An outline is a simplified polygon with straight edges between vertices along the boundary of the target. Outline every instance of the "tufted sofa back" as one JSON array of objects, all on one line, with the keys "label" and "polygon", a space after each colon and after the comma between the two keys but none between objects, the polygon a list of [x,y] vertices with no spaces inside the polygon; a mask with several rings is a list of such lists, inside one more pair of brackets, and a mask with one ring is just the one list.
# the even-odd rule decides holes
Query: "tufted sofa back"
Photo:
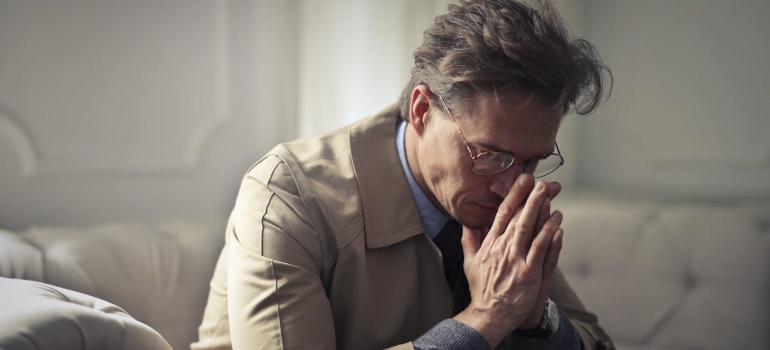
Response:
[{"label": "tufted sofa back", "polygon": [[189,344],[197,339],[197,328],[201,320],[208,292],[208,285],[219,253],[224,243],[223,224],[166,223],[154,225],[137,225],[115,224],[84,228],[56,227],[34,227],[21,232],[0,231],[0,277],[17,278],[38,281],[84,293],[108,301],[121,307],[136,319],[148,325],[160,333],[174,349],[189,349]]},{"label": "tufted sofa back", "polygon": [[564,211],[565,238],[559,266],[588,309],[596,312],[601,323],[620,349],[770,349],[770,205],[766,203],[711,203],[590,197],[555,200],[556,207]]},{"label": "tufted sofa back", "polygon": [[[555,201],[553,206],[564,211],[565,239],[559,266],[589,310],[594,311],[620,350],[751,349],[770,350],[770,205],[766,203],[712,203],[565,195]],[[213,270],[223,243],[223,224],[166,223],[155,225],[105,225],[86,228],[62,227],[34,227],[21,232],[0,231],[0,277],[20,278],[44,282],[98,297],[120,306],[136,319],[154,328],[176,349],[187,349],[196,338]]]}]

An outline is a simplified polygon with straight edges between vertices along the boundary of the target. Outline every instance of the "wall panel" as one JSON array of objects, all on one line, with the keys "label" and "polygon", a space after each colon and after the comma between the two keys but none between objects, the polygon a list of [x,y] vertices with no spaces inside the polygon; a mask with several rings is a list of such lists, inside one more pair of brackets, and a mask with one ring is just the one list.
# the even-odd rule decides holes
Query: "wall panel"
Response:
[{"label": "wall panel", "polygon": [[[224,220],[231,207],[243,172],[272,146],[296,134],[291,128],[296,112],[291,106],[279,109],[287,115],[279,118],[272,114],[293,92],[296,66],[278,57],[259,53],[275,52],[277,47],[294,45],[291,34],[282,41],[266,41],[263,35],[292,14],[290,1],[267,16],[255,1],[157,1],[106,2],[95,0],[68,0],[40,2],[0,1],[0,185],[0,228],[21,228],[35,224],[85,224],[94,222],[131,220],[201,219]],[[282,69],[290,82],[280,86],[266,73]],[[260,86],[277,86],[271,96],[260,95]]]}]

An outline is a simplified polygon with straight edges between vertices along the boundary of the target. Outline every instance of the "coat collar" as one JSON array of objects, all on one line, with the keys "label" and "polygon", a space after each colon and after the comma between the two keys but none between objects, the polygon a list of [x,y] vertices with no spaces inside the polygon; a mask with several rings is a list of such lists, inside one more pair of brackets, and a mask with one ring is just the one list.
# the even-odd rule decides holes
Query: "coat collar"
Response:
[{"label": "coat collar", "polygon": [[356,174],[361,199],[367,248],[379,248],[397,243],[424,232],[417,207],[400,164],[396,147],[396,131],[399,118],[398,104],[393,104],[375,116],[368,118],[357,124],[350,130],[350,139],[351,155]]}]

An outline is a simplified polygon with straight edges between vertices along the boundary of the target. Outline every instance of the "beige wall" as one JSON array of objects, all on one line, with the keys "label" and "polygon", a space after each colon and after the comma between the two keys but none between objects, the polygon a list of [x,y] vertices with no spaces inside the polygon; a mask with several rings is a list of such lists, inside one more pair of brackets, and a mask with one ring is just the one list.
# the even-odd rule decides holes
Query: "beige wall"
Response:
[{"label": "beige wall", "polygon": [[770,196],[770,117],[767,106],[770,88],[770,1],[677,0],[622,1],[610,0],[588,0],[585,9],[585,35],[596,44],[615,75],[615,86],[611,99],[598,113],[578,122],[580,162],[576,182],[585,187],[637,193],[669,193],[724,196]]},{"label": "beige wall", "polygon": [[433,16],[444,9],[447,1],[337,0],[226,0],[104,2],[100,0],[66,0],[41,2],[0,1],[0,228],[16,229],[35,224],[85,224],[116,220],[201,219],[224,220],[233,204],[242,173],[274,144],[303,135],[329,130],[376,111],[396,99],[406,81],[410,54]]},{"label": "beige wall", "polygon": [[[231,208],[242,172],[274,144],[298,136],[329,130],[371,113],[397,99],[408,76],[411,51],[419,42],[423,30],[448,1],[256,0],[105,3],[98,0],[71,0],[50,2],[0,1],[0,228],[22,228],[32,224],[84,224],[101,221],[206,218],[223,219]],[[571,188],[631,192],[729,196],[770,196],[770,121],[763,103],[770,95],[770,3],[763,1],[678,0],[672,1],[557,0],[557,4],[572,30],[594,42],[615,74],[615,87],[610,101],[590,118],[567,117],[558,140],[568,161],[557,177]]]},{"label": "beige wall", "polygon": [[[277,55],[284,52],[276,38],[258,35],[290,24],[277,18],[263,16],[255,1],[157,1],[105,2],[98,0],[36,2],[0,1],[0,228],[22,228],[32,224],[82,224],[115,220],[196,219],[223,219],[233,204],[241,174],[275,143],[295,136],[290,116],[297,112],[283,99],[291,96],[262,89],[270,84],[268,73],[285,72],[290,86],[293,66],[283,70],[286,61]],[[274,6],[274,15],[287,9]]]}]

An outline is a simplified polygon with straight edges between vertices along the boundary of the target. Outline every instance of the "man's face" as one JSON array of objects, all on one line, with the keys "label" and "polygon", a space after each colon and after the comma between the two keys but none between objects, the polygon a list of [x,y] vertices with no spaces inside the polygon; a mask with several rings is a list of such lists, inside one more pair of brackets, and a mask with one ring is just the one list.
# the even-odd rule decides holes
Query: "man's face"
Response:
[{"label": "man's face", "polygon": [[[523,170],[523,165],[515,164],[497,175],[481,176],[472,171],[473,162],[454,123],[442,105],[432,104],[429,110],[430,115],[420,139],[420,146],[417,154],[423,188],[435,205],[465,225],[473,227],[487,227],[491,226],[499,205]],[[449,107],[474,154],[484,151],[508,152],[514,155],[517,164],[554,151],[555,140],[562,116],[560,108],[555,109],[522,92],[510,92],[496,97],[489,95],[480,95],[476,100],[476,105],[471,108],[460,109]]]}]

